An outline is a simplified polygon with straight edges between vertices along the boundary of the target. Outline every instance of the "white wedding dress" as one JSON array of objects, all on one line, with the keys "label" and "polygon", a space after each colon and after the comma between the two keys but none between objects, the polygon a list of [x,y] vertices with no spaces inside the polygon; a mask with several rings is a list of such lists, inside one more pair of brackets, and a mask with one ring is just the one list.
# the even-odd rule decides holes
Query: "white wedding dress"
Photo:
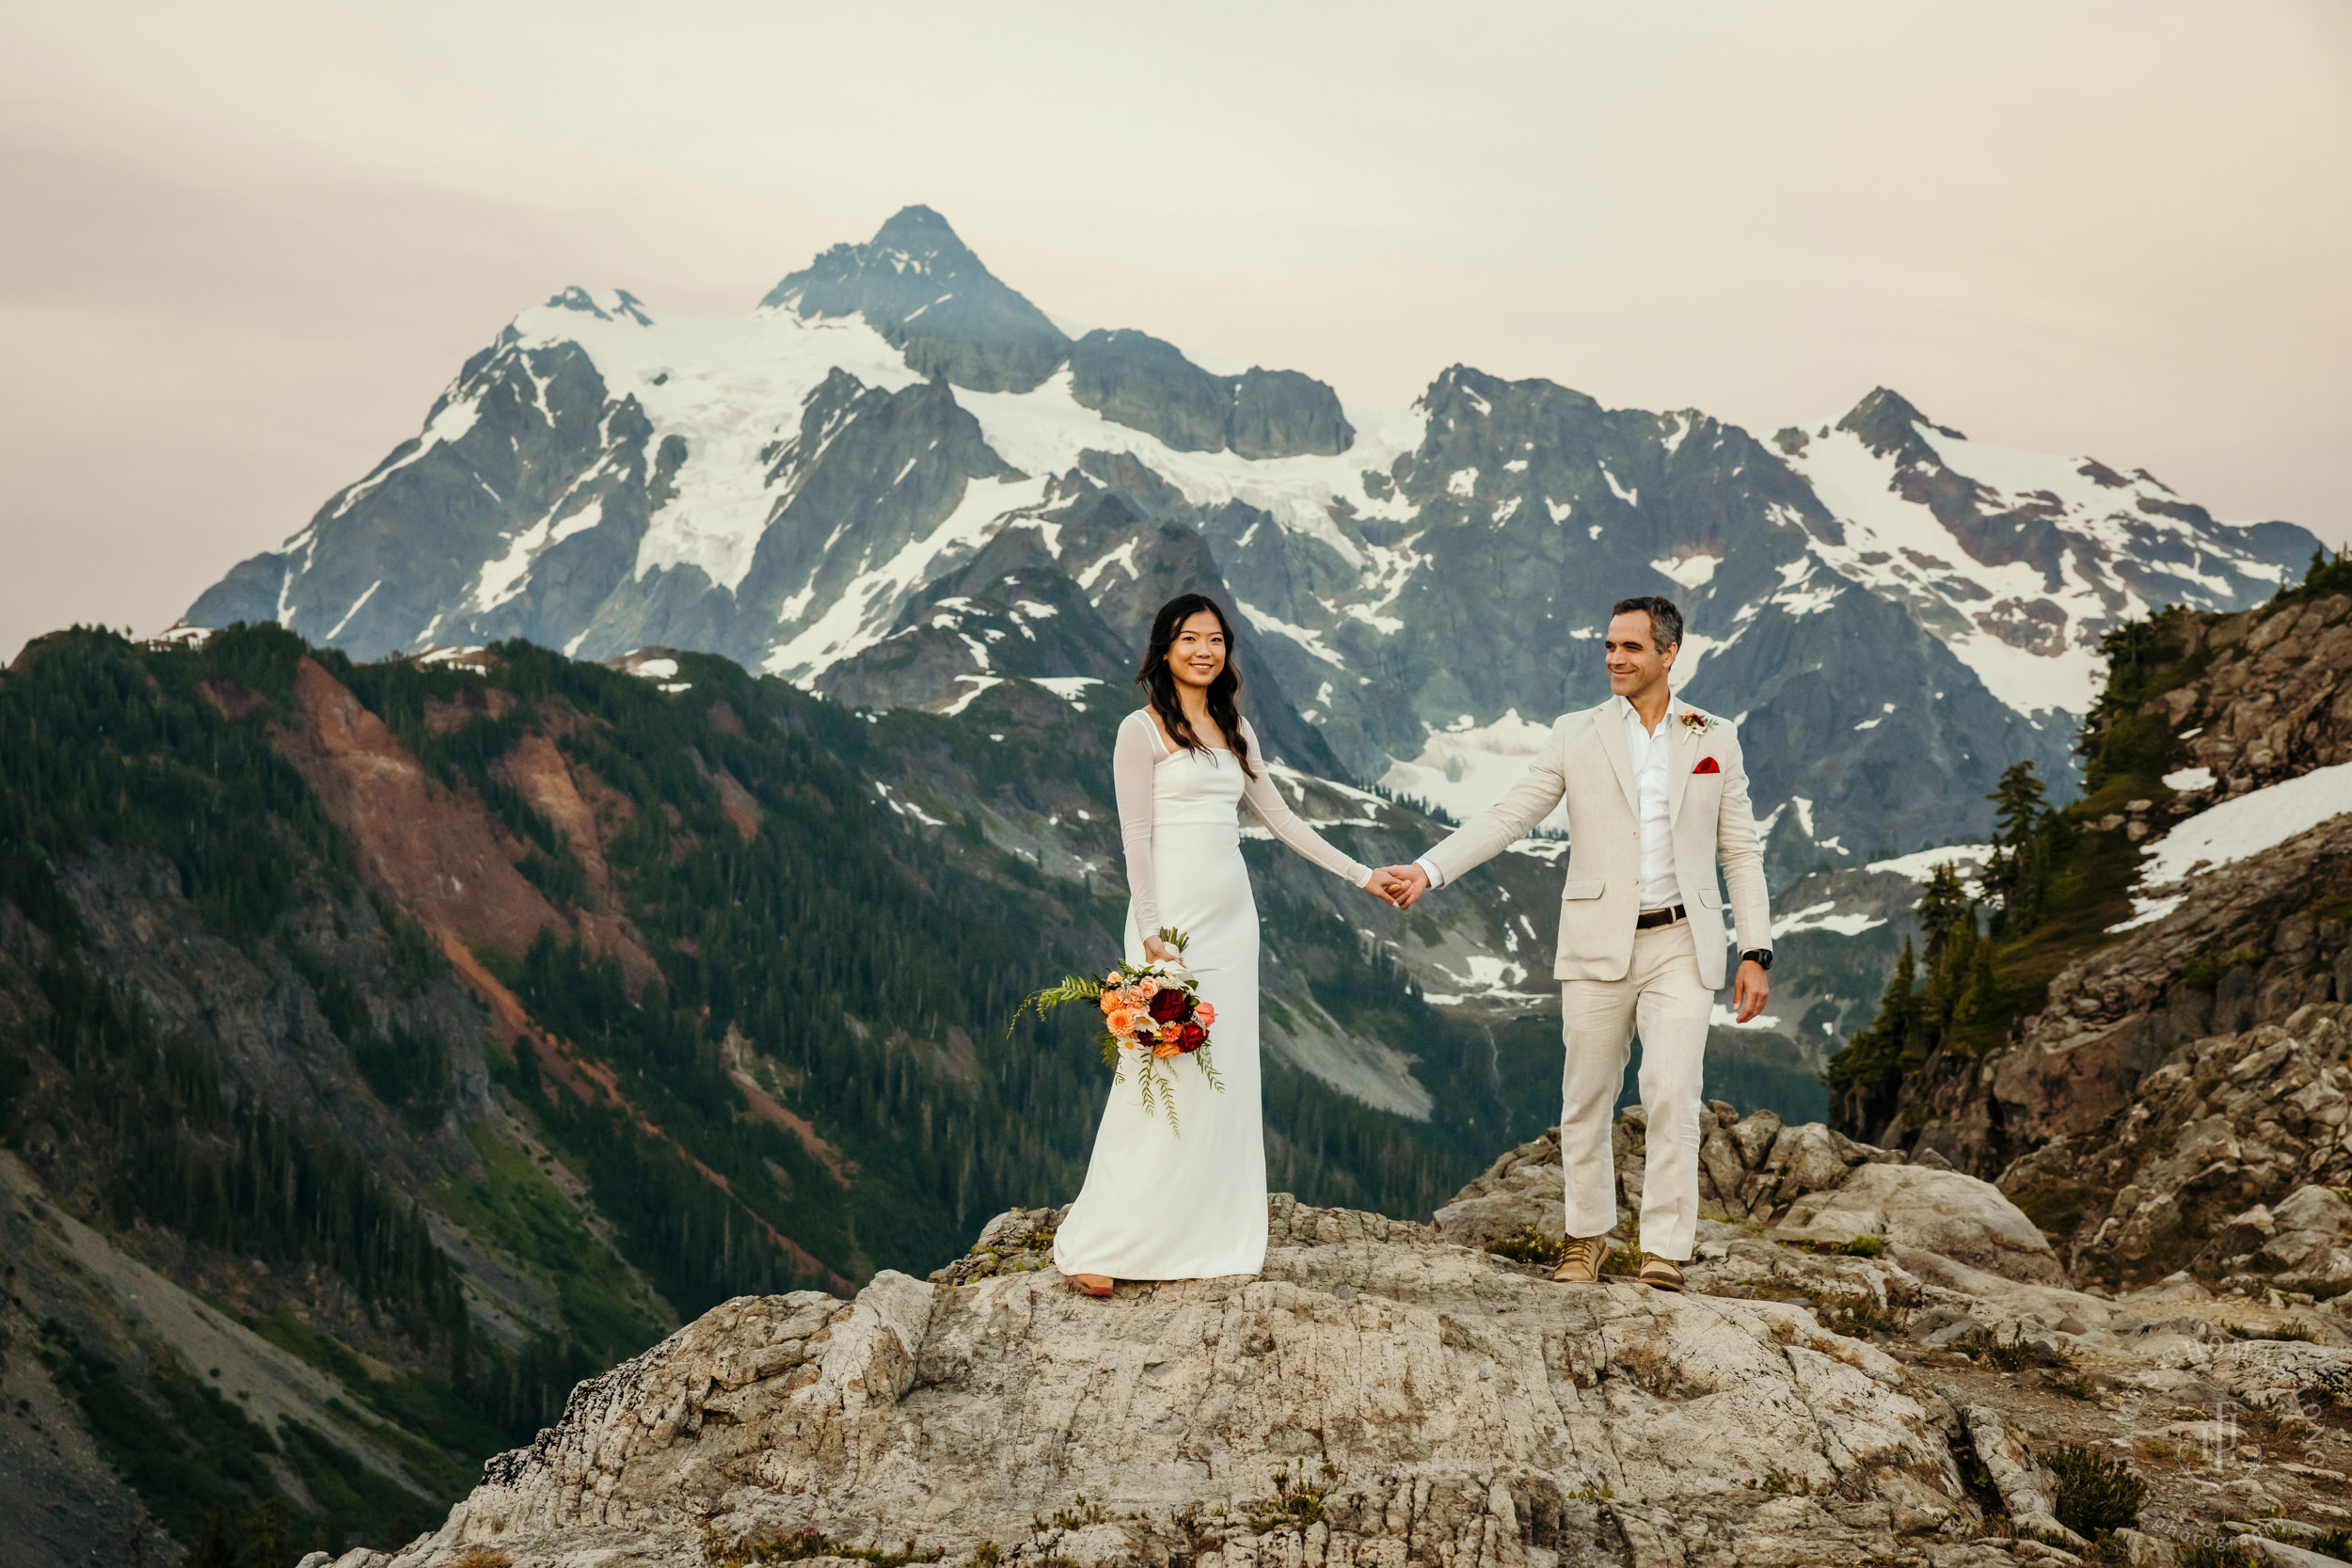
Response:
[{"label": "white wedding dress", "polygon": [[1139,710],[1123,721],[1114,751],[1113,769],[1131,895],[1125,943],[1128,961],[1144,962],[1143,937],[1171,926],[1190,938],[1183,959],[1197,976],[1201,999],[1216,1009],[1208,1048],[1223,1091],[1209,1086],[1192,1057],[1172,1058],[1157,1064],[1171,1084],[1181,1133],[1169,1130],[1164,1108],[1142,1110],[1132,1049],[1104,1114],[1084,1187],[1058,1229],[1053,1256],[1061,1272],[1148,1281],[1258,1274],[1263,1262],[1267,1217],[1259,1046],[1259,921],[1240,845],[1239,805],[1245,799],[1283,844],[1359,887],[1369,883],[1373,872],[1325,842],[1291,808],[1266,769],[1265,753],[1245,720],[1241,729],[1259,777],[1248,781],[1232,752],[1171,749],[1149,711]]}]

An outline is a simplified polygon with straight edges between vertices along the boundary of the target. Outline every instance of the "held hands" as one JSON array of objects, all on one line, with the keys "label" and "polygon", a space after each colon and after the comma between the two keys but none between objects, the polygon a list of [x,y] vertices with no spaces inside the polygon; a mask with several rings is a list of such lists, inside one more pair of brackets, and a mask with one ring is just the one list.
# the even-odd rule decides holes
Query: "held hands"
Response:
[{"label": "held hands", "polygon": [[1738,1023],[1746,1023],[1760,1014],[1768,1001],[1770,986],[1768,972],[1754,960],[1742,960],[1739,965],[1735,981],[1735,1005]]},{"label": "held hands", "polygon": [[1400,910],[1408,910],[1430,886],[1427,875],[1417,865],[1393,865],[1377,869],[1367,886],[1368,891]]},{"label": "held hands", "polygon": [[1147,958],[1151,962],[1162,964],[1176,964],[1181,961],[1179,953],[1161,937],[1154,935],[1144,939],[1142,945]]}]

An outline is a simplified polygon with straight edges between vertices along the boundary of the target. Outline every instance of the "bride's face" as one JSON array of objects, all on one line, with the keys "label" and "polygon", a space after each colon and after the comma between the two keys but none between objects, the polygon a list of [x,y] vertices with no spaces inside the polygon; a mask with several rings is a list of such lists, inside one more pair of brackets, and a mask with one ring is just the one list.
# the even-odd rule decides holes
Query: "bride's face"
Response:
[{"label": "bride's face", "polygon": [[1178,630],[1167,656],[1171,673],[1179,683],[1205,690],[1225,669],[1227,657],[1226,637],[1217,616],[1210,610],[1200,610],[1188,617]]}]

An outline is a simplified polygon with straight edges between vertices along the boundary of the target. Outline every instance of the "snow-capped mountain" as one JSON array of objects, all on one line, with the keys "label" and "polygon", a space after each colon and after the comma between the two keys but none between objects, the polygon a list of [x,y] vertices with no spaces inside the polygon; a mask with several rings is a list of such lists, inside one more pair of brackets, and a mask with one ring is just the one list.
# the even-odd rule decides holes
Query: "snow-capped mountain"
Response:
[{"label": "snow-capped mountain", "polygon": [[1016,673],[1111,678],[1164,595],[1200,586],[1238,608],[1269,743],[1308,767],[1336,767],[1462,813],[1495,797],[1554,713],[1604,694],[1597,638],[1613,598],[1651,591],[1676,594],[1692,626],[1680,669],[1690,699],[1740,719],[1781,879],[1982,833],[1985,791],[2020,756],[2064,774],[2074,721],[2097,691],[2101,628],[2159,602],[2233,609],[2266,596],[2315,546],[2299,527],[2224,525],[2146,475],[1970,443],[1882,388],[1842,418],[1761,438],[1696,411],[1614,410],[1549,381],[1506,382],[1457,365],[1404,412],[1344,410],[1331,388],[1292,370],[1215,375],[1142,332],[1068,334],[984,266],[936,214],[916,206],[895,215],[867,245],[833,247],[736,321],[670,320],[626,293],[570,290],[522,314],[466,365],[410,438],[278,549],[238,564],[188,612],[199,626],[269,618],[362,656],[521,636],[591,658],[654,645],[711,650],[854,702],[951,707],[1021,645]]}]

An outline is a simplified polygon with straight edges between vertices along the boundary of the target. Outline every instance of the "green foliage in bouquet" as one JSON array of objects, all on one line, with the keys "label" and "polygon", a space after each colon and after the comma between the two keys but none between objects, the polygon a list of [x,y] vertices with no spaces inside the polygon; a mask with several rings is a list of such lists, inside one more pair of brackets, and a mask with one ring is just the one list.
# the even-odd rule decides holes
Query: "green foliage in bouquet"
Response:
[{"label": "green foliage in bouquet", "polygon": [[[1033,1009],[1041,1016],[1054,1007],[1083,1000],[1104,1008],[1104,1026],[1097,1040],[1105,1065],[1114,1070],[1116,1082],[1124,1082],[1123,1050],[1135,1049],[1143,1109],[1150,1116],[1164,1108],[1173,1135],[1181,1132],[1170,1080],[1155,1064],[1162,1058],[1154,1048],[1163,1044],[1168,1031],[1197,1030],[1201,1038],[1190,1046],[1176,1044],[1173,1054],[1193,1056],[1208,1085],[1222,1093],[1223,1085],[1211,1061],[1206,1034],[1215,1010],[1200,1014],[1196,981],[1181,964],[1121,962],[1103,976],[1070,975],[1057,985],[1031,994],[1016,1007],[1007,1034],[1025,1013]],[[1183,1006],[1172,1018],[1161,1019],[1139,1004],[1132,1007],[1104,1007],[1104,994],[1148,980],[1159,980],[1179,990]],[[1188,945],[1188,935],[1172,927],[1162,927],[1158,933],[1160,940],[1181,956]],[[1128,1022],[1123,1032],[1118,1025],[1122,1019]]]}]

